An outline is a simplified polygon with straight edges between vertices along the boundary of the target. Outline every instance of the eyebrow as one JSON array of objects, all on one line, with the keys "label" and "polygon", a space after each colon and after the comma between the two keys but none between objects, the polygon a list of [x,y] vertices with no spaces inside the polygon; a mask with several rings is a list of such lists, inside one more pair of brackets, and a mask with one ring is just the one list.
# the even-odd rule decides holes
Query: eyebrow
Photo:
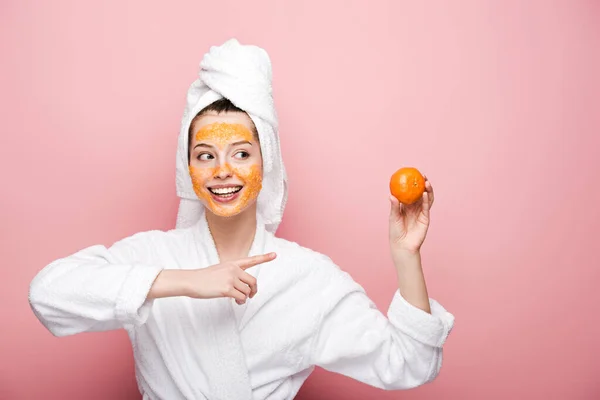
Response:
[{"label": "eyebrow", "polygon": [[[237,141],[239,142],[232,143],[231,146],[235,146],[243,144],[248,144],[252,146],[252,145],[253,144],[248,141]],[[198,143],[195,147],[194,145],[194,149],[197,147],[202,147],[213,148],[214,146],[204,143]]]}]

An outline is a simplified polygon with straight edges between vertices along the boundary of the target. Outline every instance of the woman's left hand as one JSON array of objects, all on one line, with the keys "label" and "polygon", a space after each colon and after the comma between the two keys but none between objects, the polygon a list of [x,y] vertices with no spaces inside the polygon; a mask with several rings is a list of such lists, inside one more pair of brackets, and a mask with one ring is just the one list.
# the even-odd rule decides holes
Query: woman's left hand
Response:
[{"label": "woman's left hand", "polygon": [[390,195],[391,207],[389,225],[389,237],[391,250],[393,254],[400,253],[418,253],[425,239],[430,221],[430,210],[434,200],[434,195],[432,185],[425,176],[425,191],[420,199],[410,205],[406,205],[399,202],[394,196]]}]

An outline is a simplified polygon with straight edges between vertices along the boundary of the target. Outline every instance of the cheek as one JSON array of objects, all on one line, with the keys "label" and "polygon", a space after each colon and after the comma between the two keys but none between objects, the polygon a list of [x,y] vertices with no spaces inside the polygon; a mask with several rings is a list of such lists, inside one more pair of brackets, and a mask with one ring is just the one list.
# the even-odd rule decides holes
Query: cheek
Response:
[{"label": "cheek", "polygon": [[244,182],[247,187],[252,190],[259,191],[262,186],[262,171],[260,165],[253,165],[246,167],[240,168],[236,168],[235,172]]},{"label": "cheek", "polygon": [[195,190],[200,188],[204,186],[204,183],[214,175],[214,168],[199,168],[191,166],[190,165],[189,170],[190,176]]}]

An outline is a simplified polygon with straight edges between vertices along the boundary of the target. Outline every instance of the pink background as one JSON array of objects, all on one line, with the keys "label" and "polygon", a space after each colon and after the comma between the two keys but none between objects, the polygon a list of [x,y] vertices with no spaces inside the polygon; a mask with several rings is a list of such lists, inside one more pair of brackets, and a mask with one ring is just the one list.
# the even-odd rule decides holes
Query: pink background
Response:
[{"label": "pink background", "polygon": [[138,399],[130,345],[124,331],[85,334],[56,339],[36,320],[27,303],[28,284],[48,262],[95,243],[109,244],[140,230],[173,228],[176,209],[174,178],[176,140],[186,92],[204,52],[231,37],[266,48],[273,60],[275,97],[281,120],[282,149],[290,179],[290,200],[279,235],[329,255],[362,284],[384,313],[396,285],[387,245],[388,178],[401,165],[415,165],[429,176],[437,193],[432,225],[423,253],[430,294],[456,315],[456,327],[447,343],[442,373],[434,383],[404,393],[384,392],[318,369],[302,389],[298,399],[600,399],[599,240],[600,8],[599,1],[463,1],[459,2],[379,1],[128,1],[12,1],[0,2],[1,171],[0,399]]}]

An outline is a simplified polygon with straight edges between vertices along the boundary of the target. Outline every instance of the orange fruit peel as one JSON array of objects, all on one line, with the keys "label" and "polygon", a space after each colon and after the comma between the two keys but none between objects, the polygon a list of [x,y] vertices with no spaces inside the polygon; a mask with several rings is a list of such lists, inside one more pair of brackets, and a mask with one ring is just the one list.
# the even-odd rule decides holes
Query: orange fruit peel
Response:
[{"label": "orange fruit peel", "polygon": [[406,205],[409,205],[415,202],[421,198],[425,190],[425,180],[423,176],[416,168],[410,167],[403,167],[398,170],[391,176],[390,183],[390,191],[393,196],[398,199],[398,201]]}]

